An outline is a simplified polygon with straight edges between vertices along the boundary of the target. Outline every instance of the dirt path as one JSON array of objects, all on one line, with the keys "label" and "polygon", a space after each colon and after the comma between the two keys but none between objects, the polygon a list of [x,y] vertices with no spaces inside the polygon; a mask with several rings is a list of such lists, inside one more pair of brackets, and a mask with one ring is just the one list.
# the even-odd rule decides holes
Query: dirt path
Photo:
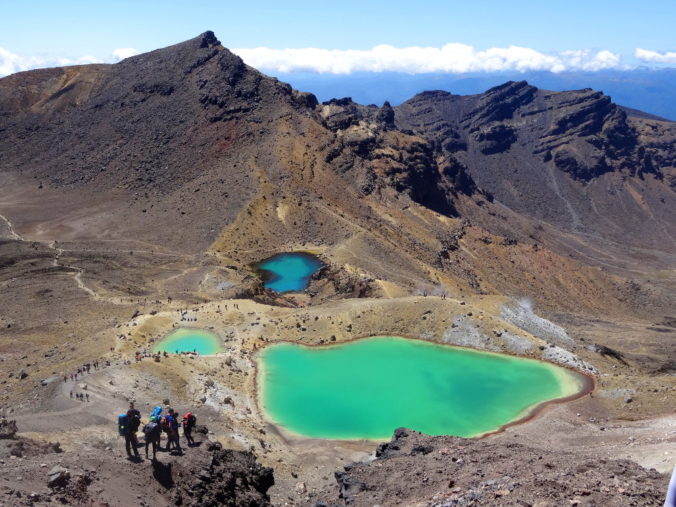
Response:
[{"label": "dirt path", "polygon": [[96,301],[104,300],[107,302],[114,304],[123,304],[115,299],[121,299],[119,298],[104,298],[100,296],[94,291],[86,286],[83,282],[81,277],[84,271],[82,268],[59,263],[59,259],[63,255],[64,251],[63,249],[57,246],[57,241],[52,241],[46,244],[56,252],[53,261],[53,266],[58,267],[62,267],[74,270],[76,271],[73,276],[74,279],[78,288],[84,291]]},{"label": "dirt path", "polygon": [[85,272],[85,270],[79,267],[61,263],[59,261],[65,250],[59,247],[58,246],[58,242],[55,240],[44,244],[56,252],[52,263],[54,267],[60,267],[74,270],[73,278],[78,288],[84,291],[92,298],[96,301],[102,301],[116,305],[130,305],[134,304],[133,298],[111,297],[102,296],[90,288],[86,286],[82,279],[82,276]]},{"label": "dirt path", "polygon": [[[24,414],[20,413],[13,416],[17,421],[22,433],[53,433],[64,432],[93,425],[107,424],[114,429],[115,421],[115,406],[118,410],[126,408],[127,400],[116,396],[114,392],[106,385],[108,378],[118,373],[121,366],[114,365],[79,377],[78,381],[72,381],[68,379],[65,383],[61,377],[53,380],[49,387],[51,395],[37,411],[32,411]],[[80,401],[74,396],[78,393],[89,394],[89,401]]]}]

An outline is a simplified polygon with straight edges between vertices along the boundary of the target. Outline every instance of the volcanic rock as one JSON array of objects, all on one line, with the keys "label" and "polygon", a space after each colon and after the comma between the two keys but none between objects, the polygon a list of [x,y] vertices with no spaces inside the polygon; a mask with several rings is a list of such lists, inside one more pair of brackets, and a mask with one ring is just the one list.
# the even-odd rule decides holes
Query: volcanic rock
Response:
[{"label": "volcanic rock", "polygon": [[548,453],[518,444],[498,444],[485,440],[464,439],[456,437],[432,437],[413,431],[399,429],[387,446],[401,449],[396,454],[382,453],[372,462],[349,465],[345,471],[335,473],[338,486],[318,492],[317,499],[327,505],[334,505],[341,500],[355,506],[402,504],[409,505],[469,505],[476,504],[505,505],[549,503],[559,505],[577,497],[583,497],[588,504],[618,506],[630,504],[661,506],[668,481],[667,475],[647,470],[628,460],[608,460],[566,453]]},{"label": "volcanic rock", "polygon": [[48,481],[48,485],[50,488],[63,487],[67,484],[71,476],[69,470],[63,467],[57,465],[52,468],[48,473],[49,478]]}]

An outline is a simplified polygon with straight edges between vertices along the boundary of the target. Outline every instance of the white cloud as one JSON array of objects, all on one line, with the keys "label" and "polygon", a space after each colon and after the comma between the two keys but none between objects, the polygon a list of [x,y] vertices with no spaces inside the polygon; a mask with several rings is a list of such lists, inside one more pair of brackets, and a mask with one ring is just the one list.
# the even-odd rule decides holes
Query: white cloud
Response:
[{"label": "white cloud", "polygon": [[661,53],[654,51],[636,48],[634,54],[636,58],[642,61],[650,63],[655,63],[676,64],[676,52],[667,52]]},{"label": "white cloud", "polygon": [[[283,72],[295,72],[304,71],[334,74],[348,74],[361,71],[369,72],[440,73],[488,72],[497,71],[543,71],[560,72],[574,70],[595,71],[620,67],[620,55],[608,51],[574,50],[548,54],[529,48],[514,46],[503,48],[491,48],[480,51],[471,46],[458,43],[451,43],[440,47],[411,47],[399,48],[388,45],[380,45],[368,50],[333,50],[314,48],[290,49],[272,49],[264,47],[232,50],[242,57],[247,64],[264,71]],[[139,53],[134,48],[120,48],[113,50],[108,58],[97,58],[89,55],[78,58],[63,58],[52,56],[22,56],[0,48],[0,76],[34,68],[95,63],[115,63]],[[670,63],[676,61],[676,53],[662,54],[637,48],[635,54],[637,58],[657,63]]]},{"label": "white cloud", "polygon": [[22,71],[39,68],[63,66],[78,65],[97,63],[115,63],[125,58],[138,54],[137,50],[130,48],[122,48],[114,50],[108,58],[99,58],[89,55],[82,56],[77,58],[71,58],[52,56],[26,56],[13,53],[6,49],[0,47],[0,77]]},{"label": "white cloud", "polygon": [[620,56],[607,50],[601,50],[594,54],[587,50],[578,50],[574,51],[566,51],[559,53],[566,70],[578,70],[595,71],[612,68],[616,68],[620,67]]},{"label": "white cloud", "polygon": [[101,60],[93,56],[84,56],[76,59],[64,58],[60,58],[54,61],[56,63],[60,66],[76,65],[80,65],[96,63],[101,63]]},{"label": "white cloud", "polygon": [[23,70],[43,66],[44,60],[37,57],[22,57],[11,52],[1,47],[0,48],[0,76],[6,75]]},{"label": "white cloud", "polygon": [[595,52],[588,50],[565,51],[557,54],[546,54],[533,49],[515,46],[504,48],[491,48],[481,51],[465,44],[451,43],[438,48],[432,47],[412,47],[398,48],[387,45],[380,45],[368,50],[331,50],[314,48],[292,49],[272,49],[264,47],[232,50],[248,64],[259,69],[280,72],[298,72],[305,71],[322,73],[345,74],[362,71],[371,72],[389,71],[411,73],[451,73],[505,71],[511,70],[522,71],[541,70],[555,72],[570,70],[598,70],[618,67],[620,63],[619,55],[606,50]]},{"label": "white cloud", "polygon": [[119,61],[136,55],[140,53],[135,49],[131,48],[120,48],[113,50],[112,54],[114,58]]}]

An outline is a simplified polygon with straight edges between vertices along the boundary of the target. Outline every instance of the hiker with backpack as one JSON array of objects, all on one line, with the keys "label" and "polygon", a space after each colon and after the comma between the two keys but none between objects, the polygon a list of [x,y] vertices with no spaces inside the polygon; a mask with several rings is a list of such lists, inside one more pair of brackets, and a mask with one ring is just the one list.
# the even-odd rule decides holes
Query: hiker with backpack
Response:
[{"label": "hiker with backpack", "polygon": [[146,459],[148,459],[148,449],[150,445],[152,445],[153,459],[155,462],[157,450],[160,445],[161,433],[162,429],[158,421],[156,416],[151,416],[149,423],[144,426],[143,430],[145,442],[145,451]]},{"label": "hiker with backpack", "polygon": [[132,430],[135,434],[137,432],[140,425],[141,419],[141,415],[139,410],[134,407],[134,402],[130,402],[129,405],[128,415],[130,416],[132,423]]},{"label": "hiker with backpack", "polygon": [[120,435],[125,437],[125,446],[128,457],[132,457],[132,450],[135,457],[140,458],[137,447],[138,447],[138,441],[136,433],[140,424],[140,412],[134,407],[134,403],[130,401],[129,409],[126,413],[120,414],[118,418],[118,432]]},{"label": "hiker with backpack", "polygon": [[168,410],[168,414],[166,417],[167,421],[168,437],[167,448],[169,452],[172,442],[176,451],[182,452],[179,439],[180,437],[178,429],[179,427],[178,416],[171,407]]},{"label": "hiker with backpack", "polygon": [[132,425],[128,413],[121,413],[118,417],[118,434],[125,437],[125,446],[128,457],[132,458],[132,450],[136,458],[140,458],[137,448],[138,441],[135,432],[132,431]]},{"label": "hiker with backpack", "polygon": [[192,431],[196,423],[196,416],[190,412],[187,412],[184,416],[182,423],[185,437],[190,447],[194,444],[194,440],[192,436]]}]

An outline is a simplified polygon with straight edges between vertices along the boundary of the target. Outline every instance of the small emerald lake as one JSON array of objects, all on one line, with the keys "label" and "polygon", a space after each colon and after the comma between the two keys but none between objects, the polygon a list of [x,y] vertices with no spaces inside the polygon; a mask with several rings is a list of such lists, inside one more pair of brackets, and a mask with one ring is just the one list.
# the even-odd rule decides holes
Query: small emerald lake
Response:
[{"label": "small emerald lake", "polygon": [[535,407],[546,401],[574,396],[584,391],[591,381],[585,376],[545,362],[442,345],[397,337],[373,337],[337,345],[309,347],[286,343],[273,344],[263,349],[258,356],[258,379],[259,401],[267,418],[290,431],[308,437],[335,439],[388,439],[397,427],[405,427],[433,435],[452,435],[470,437],[497,430],[506,424],[527,417]]},{"label": "small emerald lake", "polygon": [[153,347],[153,352],[166,352],[172,354],[186,352],[196,352],[202,355],[211,355],[216,354],[222,351],[221,343],[217,336],[205,330],[185,328],[179,328],[169,334]]},{"label": "small emerald lake", "polygon": [[297,252],[293,253],[281,253],[263,261],[256,265],[256,269],[260,271],[265,287],[278,292],[301,291],[306,288],[312,275],[324,265],[315,257],[306,253]]}]

